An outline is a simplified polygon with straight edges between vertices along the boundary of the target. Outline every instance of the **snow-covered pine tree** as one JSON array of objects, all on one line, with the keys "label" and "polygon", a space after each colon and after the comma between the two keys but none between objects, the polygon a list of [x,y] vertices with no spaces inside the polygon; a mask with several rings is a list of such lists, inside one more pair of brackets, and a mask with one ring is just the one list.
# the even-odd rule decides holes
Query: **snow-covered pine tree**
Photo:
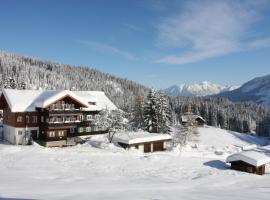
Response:
[{"label": "snow-covered pine tree", "polygon": [[256,128],[256,132],[259,136],[268,137],[270,136],[270,114],[264,118],[257,124]]},{"label": "snow-covered pine tree", "polygon": [[135,103],[132,110],[132,116],[131,123],[133,128],[136,129],[140,129],[144,127],[144,118],[143,120],[144,111],[143,106],[144,108],[144,95],[143,91],[140,91],[136,94],[135,99]]},{"label": "snow-covered pine tree", "polygon": [[157,101],[158,121],[158,128],[157,132],[166,133],[168,133],[170,131],[171,119],[172,118],[170,110],[169,105],[168,99],[166,98],[164,94],[160,93],[157,93],[157,97],[158,103]]},{"label": "snow-covered pine tree", "polygon": [[157,106],[156,91],[152,90],[150,90],[145,103],[144,106],[144,113],[143,117],[144,121],[144,128],[146,131],[153,132],[157,132],[157,113],[156,108]]},{"label": "snow-covered pine tree", "polygon": [[11,89],[16,89],[17,85],[15,79],[14,78],[10,78],[9,81],[9,85]]},{"label": "snow-covered pine tree", "polygon": [[148,95],[147,98],[146,102],[144,106],[144,118],[145,130],[149,131],[150,132],[161,133],[165,133],[169,132],[170,127],[171,123],[171,113],[169,107],[168,99],[162,94],[153,90],[151,90]]},{"label": "snow-covered pine tree", "polygon": [[112,142],[112,140],[116,132],[117,133],[119,131],[128,130],[132,129],[131,128],[128,122],[125,112],[118,109],[119,110],[112,110],[110,111],[105,109],[101,111],[95,121],[95,124],[97,124],[99,129],[108,130],[109,132],[108,139],[109,137],[109,142]]},{"label": "snow-covered pine tree", "polygon": [[26,85],[25,82],[21,82],[20,85],[20,89],[25,90],[26,89]]}]

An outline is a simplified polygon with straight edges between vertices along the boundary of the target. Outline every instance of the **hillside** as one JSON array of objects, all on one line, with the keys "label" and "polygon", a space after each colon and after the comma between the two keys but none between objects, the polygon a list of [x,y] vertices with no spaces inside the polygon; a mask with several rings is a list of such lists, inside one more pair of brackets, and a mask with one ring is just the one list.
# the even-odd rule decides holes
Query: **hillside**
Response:
[{"label": "hillside", "polygon": [[[266,168],[266,175],[261,176],[230,170],[229,165],[224,162],[227,155],[240,150],[242,145],[259,144],[266,144],[266,140],[238,133],[234,133],[215,128],[207,127],[198,130],[197,148],[192,148],[194,141],[189,141],[188,146],[181,152],[177,149],[149,154],[143,154],[135,150],[128,151],[107,142],[105,136],[93,136],[87,144],[64,148],[46,148],[39,146],[17,146],[0,144],[0,198],[19,199],[124,199],[160,199],[164,200],[171,199],[193,199],[226,200],[231,198],[236,199],[269,199],[269,190],[266,186],[270,184],[270,171],[269,164]],[[222,155],[215,153],[218,148],[224,151]]]},{"label": "hillside", "polygon": [[133,105],[135,95],[139,92],[147,93],[148,88],[132,81],[125,79],[116,77],[99,71],[94,68],[68,65],[64,64],[47,61],[44,61],[29,57],[17,55],[0,51],[0,89],[4,86],[10,77],[14,79],[17,85],[23,83],[26,85],[26,89],[59,89],[82,90],[95,90],[104,91],[113,102],[121,109],[130,111]]},{"label": "hillside", "polygon": [[235,90],[218,94],[217,96],[227,98],[232,101],[242,102],[243,101],[251,101],[255,102],[264,106],[270,106],[270,75],[269,75],[261,77],[255,78],[253,80],[249,81],[241,86],[241,87]]},{"label": "hillside", "polygon": [[220,93],[221,92],[229,91],[233,90],[237,88],[236,86],[224,86],[212,83],[208,81],[204,81],[201,83],[196,83],[188,85],[186,84],[174,85],[163,90],[162,90],[165,94],[173,96],[191,96],[191,97],[195,96],[195,97],[211,95]]},{"label": "hillside", "polygon": [[192,136],[190,136],[187,145],[184,150],[184,155],[189,155],[190,152],[193,156],[210,157],[222,157],[226,158],[230,154],[241,151],[241,147],[243,147],[251,145],[255,145],[259,146],[266,145],[270,143],[270,141],[250,135],[245,134],[212,127],[208,126],[202,128],[198,128]]},{"label": "hillside", "polygon": [[[104,91],[106,95],[110,98],[117,107],[128,112],[134,112],[135,108],[138,104],[135,98],[141,96],[143,101],[147,96],[150,89],[135,82],[125,79],[116,77],[106,73],[101,72],[93,68],[67,65],[48,61],[44,61],[29,57],[21,56],[0,51],[0,76],[1,80],[0,85],[1,88],[8,85],[8,81],[13,80],[12,86],[21,88],[23,84],[26,89],[48,89],[95,90]],[[267,114],[268,110],[256,105],[248,103],[233,103],[225,99],[217,98],[185,97],[176,97],[170,96],[169,99],[170,110],[172,111],[172,124],[178,123],[181,115],[186,111],[190,103],[194,112],[203,116],[209,125],[240,132],[250,132],[255,130],[256,123],[264,118]]]}]

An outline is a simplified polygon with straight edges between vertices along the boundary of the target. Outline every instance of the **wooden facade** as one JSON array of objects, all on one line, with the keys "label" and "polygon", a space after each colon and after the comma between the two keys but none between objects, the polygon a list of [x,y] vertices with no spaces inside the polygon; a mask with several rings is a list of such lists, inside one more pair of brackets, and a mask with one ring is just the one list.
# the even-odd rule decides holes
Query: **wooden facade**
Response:
[{"label": "wooden facade", "polygon": [[[31,138],[38,141],[43,141],[40,143],[45,144],[53,141],[63,141],[63,144],[71,137],[81,136],[82,135],[103,134],[109,131],[98,129],[94,122],[97,114],[98,116],[98,111],[85,111],[83,110],[86,106],[72,97],[67,95],[53,102],[49,105],[44,108],[36,107],[36,110],[32,112],[12,112],[6,100],[4,95],[2,94],[0,98],[0,109],[3,109],[3,124],[13,128],[16,132],[16,129],[22,128],[26,130],[29,129],[27,133],[29,132]],[[37,128],[35,129],[30,129],[31,128]]]},{"label": "wooden facade", "polygon": [[232,169],[245,172],[252,173],[259,175],[261,175],[265,174],[265,164],[257,167],[243,161],[240,160],[238,161],[231,162],[231,169]]},{"label": "wooden facade", "polygon": [[143,149],[144,154],[145,153],[155,152],[158,151],[162,151],[166,150],[165,143],[166,142],[171,140],[158,140],[156,141],[146,142],[140,143],[128,144],[121,142],[117,142],[120,146],[126,149],[132,148],[141,149],[139,148]]},{"label": "wooden facade", "polygon": [[185,127],[192,126],[199,127],[203,127],[205,124],[205,120],[201,117],[197,115],[191,114],[187,114],[182,116],[181,117],[180,121],[183,126]]},{"label": "wooden facade", "polygon": [[203,127],[205,125],[205,121],[200,117],[197,117],[195,120],[195,126],[198,127]]}]

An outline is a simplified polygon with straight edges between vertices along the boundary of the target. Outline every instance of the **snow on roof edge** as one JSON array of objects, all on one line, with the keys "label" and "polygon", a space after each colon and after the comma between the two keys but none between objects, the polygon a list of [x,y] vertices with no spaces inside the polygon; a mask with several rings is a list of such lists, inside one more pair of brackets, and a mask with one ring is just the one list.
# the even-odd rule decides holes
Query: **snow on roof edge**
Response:
[{"label": "snow on roof edge", "polygon": [[270,157],[262,153],[261,153],[254,151],[244,151],[242,152],[236,153],[231,155],[227,157],[226,162],[231,163],[229,162],[239,161],[243,161],[247,163],[257,167],[265,164],[270,163]]},{"label": "snow on roof edge", "polygon": [[69,96],[75,99],[83,105],[87,107],[89,106],[87,101],[81,97],[80,97],[73,92],[68,90],[62,90],[64,91],[59,91],[59,93],[57,93],[51,97],[47,99],[46,99],[42,102],[36,102],[36,106],[39,107],[40,107],[44,108],[48,106],[54,102],[62,98],[62,97]]},{"label": "snow on roof edge", "polygon": [[172,138],[173,137],[167,134],[157,134],[149,133],[149,135],[141,136],[143,135],[138,135],[138,137],[136,138],[126,138],[119,136],[115,136],[113,139],[114,142],[121,142],[127,144],[133,144],[149,142],[159,141],[166,140],[171,140]]},{"label": "snow on roof edge", "polygon": [[2,96],[3,94],[8,104],[11,111],[12,112],[14,112],[12,108],[13,108],[12,104],[6,92],[6,89],[3,89],[2,94]]},{"label": "snow on roof edge", "polygon": [[[109,99],[103,91],[80,91],[58,90],[27,90],[7,89],[3,89],[2,94],[5,98],[9,106],[11,112],[35,112],[37,107],[43,107],[49,104],[53,100],[57,97],[63,96],[67,94],[75,98],[89,109],[87,110],[101,110],[103,109],[114,110],[118,109],[114,103]],[[96,102],[98,105],[91,105],[87,102]]]}]

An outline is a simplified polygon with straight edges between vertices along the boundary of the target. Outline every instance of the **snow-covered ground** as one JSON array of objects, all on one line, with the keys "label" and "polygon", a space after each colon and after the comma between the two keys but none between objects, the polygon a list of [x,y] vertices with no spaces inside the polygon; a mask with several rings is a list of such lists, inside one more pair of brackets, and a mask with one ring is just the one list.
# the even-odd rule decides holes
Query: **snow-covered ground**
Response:
[{"label": "snow-covered ground", "polygon": [[32,146],[16,146],[4,144],[0,144],[0,198],[45,199],[141,199],[162,199],[166,200],[173,199],[216,199],[270,199],[270,169],[267,165],[266,175],[261,176],[230,170],[228,165],[224,162],[227,155],[241,150],[242,146],[251,144],[262,145],[266,144],[267,140],[257,138],[237,133],[229,132],[214,128],[207,127],[197,129],[197,134],[191,137],[187,147],[183,148],[181,152],[177,149],[171,151],[148,154],[144,154],[134,150],[126,151],[119,147],[107,143],[104,136],[96,136],[91,138],[88,143],[69,148],[47,148],[36,145]]}]

